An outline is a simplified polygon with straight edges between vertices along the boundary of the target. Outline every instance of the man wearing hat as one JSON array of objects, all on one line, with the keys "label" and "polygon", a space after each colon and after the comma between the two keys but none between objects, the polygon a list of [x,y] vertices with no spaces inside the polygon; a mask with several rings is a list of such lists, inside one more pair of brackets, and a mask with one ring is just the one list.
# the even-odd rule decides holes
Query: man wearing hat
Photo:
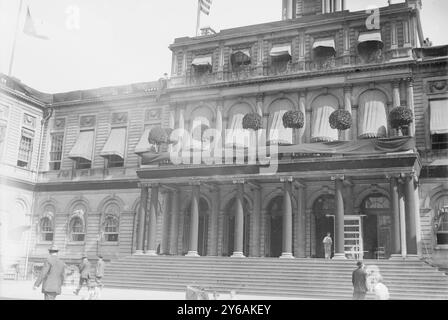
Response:
[{"label": "man wearing hat", "polygon": [[365,270],[364,265],[361,261],[357,261],[357,269],[353,271],[352,276],[352,282],[354,289],[353,296],[353,300],[364,300],[367,292],[367,273]]},{"label": "man wearing hat", "polygon": [[64,282],[66,264],[60,260],[57,255],[58,253],[58,248],[53,244],[49,249],[49,253],[50,255],[45,262],[41,273],[35,283],[33,289],[37,289],[42,283],[42,293],[44,293],[44,300],[55,300],[56,296],[61,294],[61,288]]},{"label": "man wearing hat", "polygon": [[84,283],[88,286],[89,284],[89,279],[91,278],[90,273],[90,269],[91,267],[86,255],[83,255],[81,264],[79,266],[80,277],[79,282],[78,288],[73,292],[77,295],[78,295]]}]

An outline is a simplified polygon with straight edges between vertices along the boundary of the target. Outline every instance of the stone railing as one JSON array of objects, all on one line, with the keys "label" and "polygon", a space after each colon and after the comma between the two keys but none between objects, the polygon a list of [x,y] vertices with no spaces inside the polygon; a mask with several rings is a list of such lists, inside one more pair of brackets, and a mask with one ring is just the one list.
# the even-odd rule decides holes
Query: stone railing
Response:
[{"label": "stone railing", "polygon": [[128,178],[135,178],[137,167],[129,167],[125,168],[123,167],[121,168],[102,168],[80,169],[66,169],[55,171],[48,171],[39,173],[39,182],[73,181],[108,180]]}]

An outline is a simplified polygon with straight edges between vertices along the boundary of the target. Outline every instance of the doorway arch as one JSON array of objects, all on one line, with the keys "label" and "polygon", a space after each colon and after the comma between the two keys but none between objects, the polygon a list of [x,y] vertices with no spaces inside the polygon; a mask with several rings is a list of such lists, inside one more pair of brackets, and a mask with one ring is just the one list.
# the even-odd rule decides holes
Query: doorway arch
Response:
[{"label": "doorway arch", "polygon": [[[225,207],[224,215],[223,250],[223,256],[230,256],[233,254],[234,250],[235,224],[236,202],[236,198],[232,198]],[[245,257],[249,256],[250,244],[250,226],[251,222],[250,217],[250,208],[248,200],[244,196],[243,204],[244,220],[243,249],[243,253]]]},{"label": "doorway arch", "polygon": [[[207,256],[209,221],[210,207],[207,200],[201,197],[198,204],[199,213],[198,230],[198,247],[197,249],[200,256]],[[190,228],[191,203],[185,208],[184,215],[184,220],[183,243],[183,253],[186,254],[189,250]]]}]

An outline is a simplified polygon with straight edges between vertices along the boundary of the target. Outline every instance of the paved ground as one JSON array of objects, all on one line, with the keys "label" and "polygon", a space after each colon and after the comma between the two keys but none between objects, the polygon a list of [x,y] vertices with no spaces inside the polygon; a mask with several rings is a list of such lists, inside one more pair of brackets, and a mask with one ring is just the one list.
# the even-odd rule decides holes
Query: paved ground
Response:
[{"label": "paved ground", "polygon": [[[150,291],[134,289],[118,289],[105,287],[102,291],[100,300],[185,300],[185,292]],[[28,281],[5,280],[0,282],[0,299],[14,299],[37,300],[43,300],[43,295],[40,288],[33,290],[33,281]],[[74,286],[64,286],[62,289],[62,294],[56,298],[59,300],[81,300],[86,299],[87,293],[85,286],[77,297],[74,293],[73,295]],[[244,295],[236,293],[233,298],[233,300],[292,300],[303,299],[305,298],[277,297],[248,295]],[[218,300],[231,300],[230,294],[219,294]]]}]

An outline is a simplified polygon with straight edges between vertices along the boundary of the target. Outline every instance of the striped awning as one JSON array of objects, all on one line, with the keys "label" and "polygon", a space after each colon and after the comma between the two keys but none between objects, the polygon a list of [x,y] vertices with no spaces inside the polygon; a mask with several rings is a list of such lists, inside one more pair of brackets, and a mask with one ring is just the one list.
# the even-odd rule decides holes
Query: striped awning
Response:
[{"label": "striped awning", "polygon": [[382,42],[381,33],[379,30],[371,32],[366,32],[360,33],[358,38],[358,42],[361,43],[368,41],[375,41]]},{"label": "striped awning", "polygon": [[289,44],[284,44],[280,45],[274,45],[272,48],[270,52],[270,56],[272,57],[276,57],[280,56],[289,55],[291,56],[291,45]]},{"label": "striped awning", "polygon": [[94,139],[94,132],[93,130],[89,130],[87,131],[80,131],[80,132],[77,139],[75,144],[71,150],[68,156],[71,159],[75,160],[79,158],[82,158],[89,161],[92,161],[92,155]]},{"label": "striped awning", "polygon": [[313,45],[313,49],[315,49],[319,47],[331,48],[335,49],[335,43],[334,39],[320,39],[322,40],[318,40],[314,41]]},{"label": "striped awning", "polygon": [[211,55],[206,55],[208,56],[198,56],[194,58],[191,64],[195,66],[201,66],[212,65],[212,59]]},{"label": "striped awning", "polygon": [[135,148],[134,153],[138,154],[146,152],[151,150],[151,146],[148,140],[149,134],[151,128],[146,128],[143,133],[136,147]]},{"label": "striped awning", "polygon": [[448,134],[448,100],[431,100],[430,103],[430,130],[431,134]]},{"label": "striped awning", "polygon": [[112,128],[111,132],[105,145],[100,153],[100,156],[105,157],[115,155],[120,157],[124,159],[126,139],[126,128]]}]

